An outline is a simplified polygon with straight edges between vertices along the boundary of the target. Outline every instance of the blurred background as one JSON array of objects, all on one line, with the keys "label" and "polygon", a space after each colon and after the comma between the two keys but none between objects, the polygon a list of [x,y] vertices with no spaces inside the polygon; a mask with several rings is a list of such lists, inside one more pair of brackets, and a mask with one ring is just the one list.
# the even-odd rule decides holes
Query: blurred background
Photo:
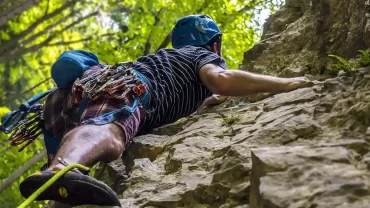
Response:
[{"label": "blurred background", "polygon": [[[64,50],[79,49],[88,50],[97,54],[101,62],[111,64],[120,61],[134,60],[140,56],[153,53],[162,48],[171,48],[171,30],[177,20],[185,15],[194,14],[208,14],[215,20],[223,32],[223,55],[230,69],[238,68],[242,61],[244,52],[250,48],[259,40],[265,20],[269,15],[277,10],[284,4],[284,0],[143,0],[139,1],[129,0],[12,0],[0,0],[0,117],[12,109],[16,109],[22,102],[36,94],[54,87],[54,83],[50,78],[50,66]],[[21,152],[18,152],[18,147],[11,147],[8,142],[6,134],[0,134],[0,207],[16,207],[24,200],[18,190],[19,183],[28,175],[39,169],[46,161],[41,138]],[[33,202],[32,207],[43,207],[44,203]]]}]

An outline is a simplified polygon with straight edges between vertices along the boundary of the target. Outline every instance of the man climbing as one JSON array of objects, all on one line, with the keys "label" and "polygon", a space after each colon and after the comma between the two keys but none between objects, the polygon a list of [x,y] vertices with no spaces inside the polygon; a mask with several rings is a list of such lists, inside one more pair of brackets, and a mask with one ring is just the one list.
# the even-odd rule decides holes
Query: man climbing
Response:
[{"label": "man climbing", "polygon": [[[192,15],[181,18],[176,24],[172,32],[172,41],[173,49],[161,49],[154,55],[149,55],[138,58],[136,62],[107,67],[99,63],[95,54],[83,51],[70,51],[63,53],[52,67],[52,76],[58,87],[47,96],[43,109],[44,137],[50,161],[49,165],[41,171],[26,178],[19,187],[23,197],[28,197],[59,171],[69,164],[77,163],[87,167],[91,167],[100,161],[109,162],[119,158],[135,136],[148,133],[154,128],[170,123],[194,113],[203,103],[202,107],[212,104],[218,104],[224,101],[226,96],[244,96],[256,93],[271,92],[287,92],[303,86],[309,81],[305,77],[293,78],[280,78],[254,74],[238,70],[228,70],[221,53],[222,33],[213,20],[208,15]],[[110,205],[120,206],[117,196],[111,189],[104,184],[88,176],[85,172],[74,169],[50,185],[36,200],[53,200],[74,206],[83,204]],[[102,73],[105,69],[108,73]]]}]

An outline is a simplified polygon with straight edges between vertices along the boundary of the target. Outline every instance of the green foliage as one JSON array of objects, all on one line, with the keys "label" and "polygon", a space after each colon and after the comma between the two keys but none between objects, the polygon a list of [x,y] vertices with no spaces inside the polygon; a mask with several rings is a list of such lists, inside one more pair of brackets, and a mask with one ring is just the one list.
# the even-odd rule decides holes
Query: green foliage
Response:
[{"label": "green foliage", "polygon": [[342,70],[346,72],[347,72],[358,69],[358,68],[370,66],[370,55],[368,51],[363,50],[359,50],[359,51],[362,55],[363,56],[359,59],[351,60],[348,61],[341,57],[337,55],[330,54],[329,57],[332,57],[339,61],[339,63],[331,64],[329,65],[328,69],[331,71],[338,71]]},{"label": "green foliage", "polygon": [[[57,57],[65,50],[78,49],[89,50],[97,54],[102,62],[114,63],[121,61],[134,60],[140,56],[150,53],[154,53],[161,48],[170,48],[170,33],[175,22],[184,15],[204,13],[213,17],[223,31],[223,55],[229,68],[237,68],[242,61],[244,52],[250,48],[259,38],[260,25],[256,20],[257,16],[265,9],[275,12],[281,5],[283,0],[173,0],[147,0],[139,1],[129,0],[125,1],[113,0],[102,1],[98,0],[41,0],[39,1],[30,1],[30,7],[18,7],[20,13],[15,16],[0,17],[0,77],[0,116],[12,109],[18,108],[21,103],[32,96],[55,86],[54,82],[50,78],[50,67]],[[7,140],[8,135],[0,134],[0,150],[2,157],[0,164],[0,183],[39,151],[43,148],[43,141],[39,139],[19,154],[18,148],[10,147]],[[19,193],[18,188],[20,182],[28,175],[39,169],[45,160],[33,167],[9,187],[0,194],[0,207],[16,207],[24,200]],[[20,0],[13,0],[6,4],[0,4],[0,12],[8,13],[11,7],[21,2]],[[238,116],[233,115],[231,111],[229,116],[224,117],[225,125],[231,125],[238,120]],[[35,203],[31,207],[39,207],[41,203]],[[2,18],[7,18],[5,22],[1,22]]]},{"label": "green foliage", "polygon": [[331,54],[329,54],[329,57],[332,57],[338,60],[341,63],[336,64],[332,64],[329,66],[329,70],[334,71],[340,71],[342,70],[347,72],[351,70],[352,68],[347,61],[343,58],[339,56]]},{"label": "green foliage", "polygon": [[110,4],[114,8],[109,8],[111,19],[110,23],[112,30],[118,35],[108,42],[103,42],[98,40],[94,40],[89,43],[87,47],[91,50],[98,53],[102,59],[111,62],[126,60],[133,60],[139,56],[149,53],[155,53],[158,49],[171,47],[169,35],[176,21],[185,15],[199,13],[205,13],[210,15],[217,23],[223,32],[223,55],[228,64],[229,68],[237,68],[242,61],[244,52],[253,46],[259,37],[255,31],[257,26],[252,23],[255,17],[255,7],[263,5],[267,5],[272,8],[276,8],[278,3],[272,3],[268,1],[250,1],[206,0],[185,1],[175,0],[165,2],[161,0],[144,0],[138,4],[134,1],[121,1],[116,4]]},{"label": "green foliage", "polygon": [[330,54],[329,57],[333,57],[340,61],[341,64],[347,66],[348,64],[348,62],[343,58],[339,56]]},{"label": "green foliage", "polygon": [[359,50],[359,51],[362,55],[361,59],[358,62],[359,67],[365,67],[370,66],[370,55],[368,51],[363,50]]},{"label": "green foliage", "polygon": [[174,123],[178,125],[180,124],[184,124],[187,120],[187,118],[183,117],[185,118],[181,118]]},{"label": "green foliage", "polygon": [[233,112],[231,108],[230,111],[229,115],[225,116],[225,115],[221,113],[219,114],[223,119],[223,123],[222,123],[223,125],[230,126],[236,123],[236,122],[240,121],[240,115],[233,114]]}]

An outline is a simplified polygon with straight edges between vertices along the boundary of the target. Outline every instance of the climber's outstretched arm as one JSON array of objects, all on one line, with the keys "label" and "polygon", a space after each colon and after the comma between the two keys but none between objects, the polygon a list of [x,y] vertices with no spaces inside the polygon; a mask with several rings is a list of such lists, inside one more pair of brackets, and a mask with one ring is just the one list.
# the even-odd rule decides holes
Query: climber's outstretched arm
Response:
[{"label": "climber's outstretched arm", "polygon": [[304,85],[310,81],[306,77],[289,78],[280,78],[271,76],[255,74],[239,70],[225,70],[218,66],[214,64],[205,64],[200,70],[200,76],[202,81],[209,89],[212,93],[227,96],[243,96],[251,94],[259,93],[278,92],[285,92],[293,90],[298,88]]}]

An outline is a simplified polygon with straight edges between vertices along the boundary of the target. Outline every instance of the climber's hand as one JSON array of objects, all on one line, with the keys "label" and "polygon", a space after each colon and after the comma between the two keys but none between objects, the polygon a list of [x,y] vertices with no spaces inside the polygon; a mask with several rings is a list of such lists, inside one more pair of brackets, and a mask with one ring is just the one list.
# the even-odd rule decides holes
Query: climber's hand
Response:
[{"label": "climber's hand", "polygon": [[229,97],[225,96],[215,95],[215,94],[210,97],[204,100],[200,107],[199,106],[199,110],[213,106],[218,105],[225,102]]},{"label": "climber's hand", "polygon": [[285,91],[291,91],[305,86],[309,83],[311,82],[308,78],[304,77],[298,77],[294,78],[289,78],[286,86]]}]

